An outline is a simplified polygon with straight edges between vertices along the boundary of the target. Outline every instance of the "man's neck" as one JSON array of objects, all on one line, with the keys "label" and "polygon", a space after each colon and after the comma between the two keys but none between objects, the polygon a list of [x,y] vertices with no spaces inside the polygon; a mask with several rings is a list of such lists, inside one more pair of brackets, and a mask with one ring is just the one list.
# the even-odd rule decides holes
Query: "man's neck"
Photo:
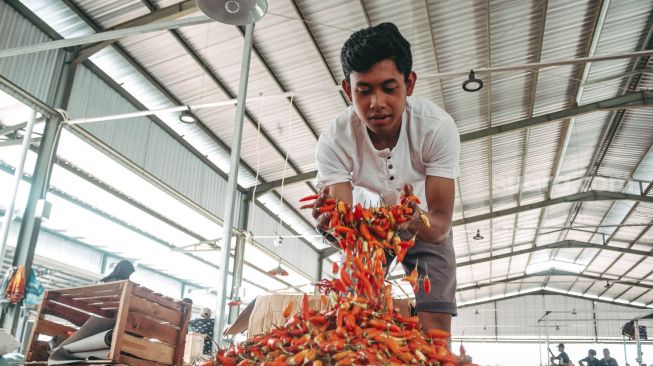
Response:
[{"label": "man's neck", "polygon": [[396,129],[396,130],[388,134],[380,135],[375,134],[370,130],[368,128],[368,134],[373,145],[377,150],[391,149],[392,150],[396,145],[398,141],[400,135],[401,127],[401,123]]}]

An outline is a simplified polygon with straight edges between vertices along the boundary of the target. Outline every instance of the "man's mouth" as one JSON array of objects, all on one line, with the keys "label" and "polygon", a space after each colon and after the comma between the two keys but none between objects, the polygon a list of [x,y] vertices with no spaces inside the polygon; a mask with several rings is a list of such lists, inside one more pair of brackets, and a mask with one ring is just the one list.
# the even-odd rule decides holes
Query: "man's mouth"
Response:
[{"label": "man's mouth", "polygon": [[369,120],[376,123],[385,123],[390,121],[391,119],[391,115],[385,114],[376,114],[369,117]]}]

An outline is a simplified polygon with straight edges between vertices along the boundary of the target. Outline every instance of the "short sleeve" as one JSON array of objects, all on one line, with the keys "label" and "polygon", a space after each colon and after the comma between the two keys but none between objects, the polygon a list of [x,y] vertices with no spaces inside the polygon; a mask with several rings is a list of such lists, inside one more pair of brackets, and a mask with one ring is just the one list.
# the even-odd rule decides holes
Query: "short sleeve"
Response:
[{"label": "short sleeve", "polygon": [[347,166],[346,161],[347,157],[344,151],[340,151],[339,147],[334,144],[332,139],[323,134],[318,140],[316,151],[317,173],[316,181],[318,189],[338,183],[349,182],[352,180],[350,170]]},{"label": "short sleeve", "polygon": [[431,143],[425,142],[425,154],[426,176],[434,176],[454,179],[458,177],[460,173],[459,163],[460,157],[460,137],[456,126],[452,118],[450,117],[444,121],[431,140]]}]

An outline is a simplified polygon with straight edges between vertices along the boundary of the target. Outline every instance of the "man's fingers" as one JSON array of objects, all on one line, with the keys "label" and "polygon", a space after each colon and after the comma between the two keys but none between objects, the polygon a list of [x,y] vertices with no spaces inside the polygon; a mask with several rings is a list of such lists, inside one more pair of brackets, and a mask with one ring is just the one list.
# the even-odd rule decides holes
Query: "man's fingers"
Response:
[{"label": "man's fingers", "polygon": [[325,231],[329,229],[329,223],[333,214],[330,212],[324,212],[316,217],[316,223],[318,227]]},{"label": "man's fingers", "polygon": [[413,194],[413,186],[410,184],[407,183],[403,185],[402,194],[402,196],[408,196]]}]

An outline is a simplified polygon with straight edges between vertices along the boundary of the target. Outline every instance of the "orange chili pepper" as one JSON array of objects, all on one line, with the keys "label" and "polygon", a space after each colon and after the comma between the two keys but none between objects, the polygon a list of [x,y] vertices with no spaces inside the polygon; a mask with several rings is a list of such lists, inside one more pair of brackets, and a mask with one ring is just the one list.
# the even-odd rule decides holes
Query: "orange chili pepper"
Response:
[{"label": "orange chili pepper", "polygon": [[287,319],[289,317],[293,307],[293,303],[294,302],[290,301],[285,308],[283,312],[283,317]]}]

